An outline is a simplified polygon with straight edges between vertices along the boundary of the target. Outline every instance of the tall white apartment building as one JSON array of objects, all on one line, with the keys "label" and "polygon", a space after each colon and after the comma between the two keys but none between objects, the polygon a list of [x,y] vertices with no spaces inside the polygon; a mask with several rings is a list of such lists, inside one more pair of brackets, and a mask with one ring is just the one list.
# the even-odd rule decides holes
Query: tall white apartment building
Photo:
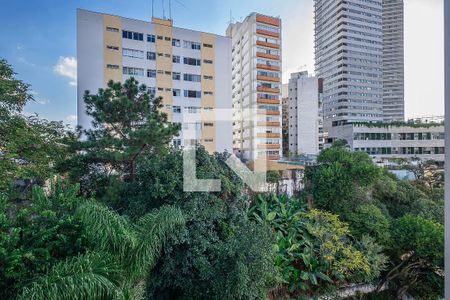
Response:
[{"label": "tall white apartment building", "polygon": [[404,90],[404,5],[403,0],[383,0],[383,90],[383,107],[384,121],[388,122],[397,121],[404,121],[405,115]]},{"label": "tall white apartment building", "polygon": [[316,75],[324,80],[323,98],[324,126],[327,131],[332,131],[333,127],[354,122],[383,122],[383,51],[382,0],[315,0],[315,47]]},{"label": "tall white apartment building", "polygon": [[309,155],[318,155],[319,151],[323,148],[323,133],[322,104],[322,81],[316,77],[308,75],[307,71],[292,73],[289,82],[288,117],[288,133],[289,153],[292,155],[298,155],[302,154]]},{"label": "tall white apartment building", "polygon": [[86,90],[96,94],[99,88],[104,88],[109,80],[122,82],[133,76],[142,84],[146,85],[152,94],[163,97],[164,110],[168,115],[170,122],[182,123],[182,131],[173,141],[175,145],[183,146],[186,140],[197,140],[210,152],[232,151],[232,122],[214,121],[214,114],[220,109],[231,109],[231,38],[182,28],[174,27],[171,20],[154,18],[149,22],[78,9],[77,14],[78,103],[78,124],[86,128],[91,127],[90,118],[86,115],[83,95]]},{"label": "tall white apartment building", "polygon": [[233,143],[234,153],[244,161],[268,160],[273,161],[279,160],[282,155],[281,136],[282,132],[281,99],[281,19],[267,16],[256,13],[252,13],[241,22],[229,24],[226,35],[232,38],[232,87],[233,109]]}]

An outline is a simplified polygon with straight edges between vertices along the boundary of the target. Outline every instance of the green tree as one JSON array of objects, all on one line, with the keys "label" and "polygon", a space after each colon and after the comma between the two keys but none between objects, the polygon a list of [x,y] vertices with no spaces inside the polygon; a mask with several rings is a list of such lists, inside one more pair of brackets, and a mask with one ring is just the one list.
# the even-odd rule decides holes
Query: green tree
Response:
[{"label": "green tree", "polygon": [[53,167],[57,160],[64,156],[66,150],[64,144],[73,137],[61,122],[54,122],[40,119],[36,116],[23,117],[20,113],[27,102],[34,99],[29,93],[29,86],[21,81],[14,78],[14,73],[11,66],[4,60],[0,60],[0,191],[6,191],[16,180],[38,180],[42,181],[57,173]]},{"label": "green tree", "polygon": [[[151,156],[144,156],[144,159],[140,160],[137,166],[137,174],[135,182],[128,182],[111,186],[108,190],[107,197],[109,204],[117,210],[134,218],[139,217],[143,214],[154,208],[158,208],[162,205],[177,205],[182,206],[192,198],[194,194],[183,191],[183,152],[178,149],[173,149],[161,155]],[[219,179],[221,182],[221,191],[212,193],[216,197],[227,203],[240,201],[245,202],[247,197],[242,192],[243,188],[243,184],[239,177],[227,166],[225,162],[230,155],[226,153],[217,153],[210,155],[203,146],[198,145],[196,152],[196,174],[199,179]]]},{"label": "green tree", "polygon": [[93,95],[86,91],[84,98],[87,108],[86,112],[92,119],[92,129],[79,129],[81,140],[72,145],[73,156],[69,161],[65,161],[62,170],[69,170],[72,177],[75,181],[81,179],[88,183],[88,187],[95,191],[97,186],[106,186],[110,177],[132,182],[136,179],[136,169],[137,161],[144,155],[155,155],[168,148],[172,137],[179,133],[179,126],[168,122],[167,114],[162,112],[163,106],[161,97],[155,97],[150,93],[145,85],[140,85],[133,77],[123,83],[110,81],[105,89],[99,89],[98,94]]},{"label": "green tree", "polygon": [[335,145],[330,148],[323,150],[318,157],[318,165],[315,167],[308,168],[306,173],[308,190],[313,196],[314,205],[318,208],[328,210],[335,213],[338,213],[345,218],[345,213],[352,210],[360,204],[361,200],[368,199],[368,192],[381,173],[380,169],[374,164],[366,153],[360,152],[353,152],[339,145]]},{"label": "green tree", "polygon": [[187,218],[187,229],[169,243],[162,257],[148,281],[148,289],[151,293],[149,299],[265,299],[268,290],[274,286],[276,273],[274,265],[274,252],[271,245],[272,237],[268,228],[247,219],[242,208],[225,202],[212,194],[201,194],[197,193],[188,198],[182,208]]},{"label": "green tree", "polygon": [[420,217],[407,214],[394,222],[392,228],[392,242],[389,249],[390,255],[393,260],[395,265],[388,273],[385,277],[382,283],[387,282],[397,291],[397,295],[400,296],[407,292],[419,298],[425,297],[428,299],[443,298],[444,262],[444,226],[438,223]]},{"label": "green tree", "polygon": [[431,188],[418,182],[401,181],[394,177],[389,175],[384,175],[376,183],[373,190],[373,197],[379,207],[387,211],[392,218],[399,218],[408,213],[420,216],[443,224],[444,220],[444,201],[443,188]]},{"label": "green tree", "polygon": [[91,201],[80,206],[77,210],[77,214],[83,225],[90,241],[95,242],[89,252],[56,264],[48,273],[23,289],[18,299],[142,299],[145,294],[145,280],[158,258],[167,239],[176,232],[185,221],[180,210],[172,207],[163,207],[144,216],[137,223],[132,223],[125,217],[119,215],[103,205]]},{"label": "green tree", "polygon": [[267,197],[260,196],[249,211],[249,215],[260,223],[270,225],[276,236],[275,246],[277,253],[275,263],[282,276],[283,284],[273,294],[279,297],[283,297],[283,291],[286,286],[290,295],[296,297],[303,295],[313,296],[322,293],[328,293],[341,283],[352,280],[363,281],[369,278],[371,270],[368,259],[352,245],[348,226],[340,221],[337,215],[333,215],[329,213],[316,210],[307,211],[304,203],[297,199],[290,199],[285,196],[276,197],[272,195]]},{"label": "green tree", "polygon": [[43,275],[51,266],[64,259],[84,253],[89,246],[89,241],[84,234],[81,222],[74,216],[76,207],[83,199],[78,197],[78,186],[68,186],[57,180],[48,193],[38,186],[34,186],[29,198],[22,200],[7,197],[7,195],[0,195],[0,298],[5,299],[13,298],[17,291],[36,277]]},{"label": "green tree", "polygon": [[373,237],[379,243],[385,245],[388,243],[390,236],[389,234],[390,224],[388,217],[384,214],[382,210],[373,204],[362,204],[353,211],[347,214],[347,220],[349,224],[352,234],[359,239],[365,235],[369,235]]},{"label": "green tree", "polygon": [[11,116],[11,114],[20,113],[27,102],[33,100],[32,96],[29,92],[30,86],[15,78],[14,76],[15,74],[12,68],[5,59],[0,59],[0,120]]}]

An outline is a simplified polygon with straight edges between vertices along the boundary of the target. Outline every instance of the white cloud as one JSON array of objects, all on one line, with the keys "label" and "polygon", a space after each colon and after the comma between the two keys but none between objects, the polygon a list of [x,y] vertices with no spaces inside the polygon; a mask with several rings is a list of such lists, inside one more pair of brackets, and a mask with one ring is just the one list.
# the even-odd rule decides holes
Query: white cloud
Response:
[{"label": "white cloud", "polygon": [[53,69],[55,73],[64,77],[66,77],[70,79],[69,84],[73,86],[77,86],[77,61],[75,57],[65,57],[61,56],[56,64]]},{"label": "white cloud", "polygon": [[33,67],[37,66],[33,63],[28,61],[25,57],[21,56],[16,59],[19,61],[19,62],[29,66]]},{"label": "white cloud", "polygon": [[66,121],[72,122],[76,122],[77,120],[77,115],[69,115],[65,117]]},{"label": "white cloud", "polygon": [[24,48],[25,47],[21,45],[17,45],[16,48],[18,51],[22,51]]},{"label": "white cloud", "polygon": [[42,105],[46,105],[50,103],[50,100],[46,99],[37,99],[35,102],[38,104]]}]

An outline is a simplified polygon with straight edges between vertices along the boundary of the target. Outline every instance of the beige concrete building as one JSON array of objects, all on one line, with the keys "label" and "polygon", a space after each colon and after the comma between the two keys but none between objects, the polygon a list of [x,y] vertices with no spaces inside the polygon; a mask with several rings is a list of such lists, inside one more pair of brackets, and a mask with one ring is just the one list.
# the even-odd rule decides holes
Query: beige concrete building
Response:
[{"label": "beige concrete building", "polygon": [[143,21],[78,9],[77,14],[78,104],[78,124],[86,128],[91,127],[91,121],[85,112],[83,97],[85,90],[95,93],[110,80],[122,82],[131,76],[147,86],[150,92],[157,96],[163,96],[164,110],[168,115],[171,122],[182,123],[182,132],[172,142],[177,146],[183,146],[186,140],[196,139],[210,152],[227,150],[232,152],[232,122],[214,121],[214,115],[218,109],[231,109],[231,39],[227,37],[173,26],[172,20],[154,18],[150,21]]}]

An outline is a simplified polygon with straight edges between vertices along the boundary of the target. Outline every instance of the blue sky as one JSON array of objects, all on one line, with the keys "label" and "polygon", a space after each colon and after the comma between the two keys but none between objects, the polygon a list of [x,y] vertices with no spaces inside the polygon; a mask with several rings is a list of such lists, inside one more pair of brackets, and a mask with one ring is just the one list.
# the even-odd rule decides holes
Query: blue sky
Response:
[{"label": "blue sky", "polygon": [[[151,16],[151,0],[4,0],[0,0],[0,34],[3,41],[0,45],[0,57],[6,58],[18,74],[19,78],[32,85],[36,101],[26,106],[25,113],[37,113],[42,117],[74,124],[76,112],[76,89],[74,78],[76,51],[76,9],[81,8],[138,19],[149,20]],[[172,16],[175,26],[223,34],[230,19],[230,9],[235,20],[239,20],[254,11],[283,18],[283,77],[285,82],[291,72],[306,69],[312,72],[314,68],[313,51],[313,0],[172,0]],[[440,31],[433,30],[441,23],[440,12],[442,0],[407,0],[407,7],[405,44],[415,51],[406,51],[407,72],[406,76],[407,100],[407,114],[411,116],[421,114],[439,114],[443,109],[443,92],[440,83],[443,76],[442,70],[434,71],[442,64],[443,48],[439,41]],[[424,51],[438,51],[430,55],[434,62],[427,60],[427,64],[419,65]],[[155,16],[162,16],[162,0],[155,0]],[[434,91],[432,98],[426,100],[428,104],[424,111],[423,103],[427,91]],[[429,79],[429,86],[423,86],[424,72],[428,74],[436,74]],[[419,22],[421,34],[414,27],[416,15],[424,22]],[[416,46],[426,44],[428,49],[422,48],[415,50]],[[166,15],[168,15],[168,0],[166,0]],[[423,43],[423,37],[428,38],[427,43]],[[436,34],[430,36],[430,29]],[[416,84],[416,80],[421,80],[421,84]]]}]

